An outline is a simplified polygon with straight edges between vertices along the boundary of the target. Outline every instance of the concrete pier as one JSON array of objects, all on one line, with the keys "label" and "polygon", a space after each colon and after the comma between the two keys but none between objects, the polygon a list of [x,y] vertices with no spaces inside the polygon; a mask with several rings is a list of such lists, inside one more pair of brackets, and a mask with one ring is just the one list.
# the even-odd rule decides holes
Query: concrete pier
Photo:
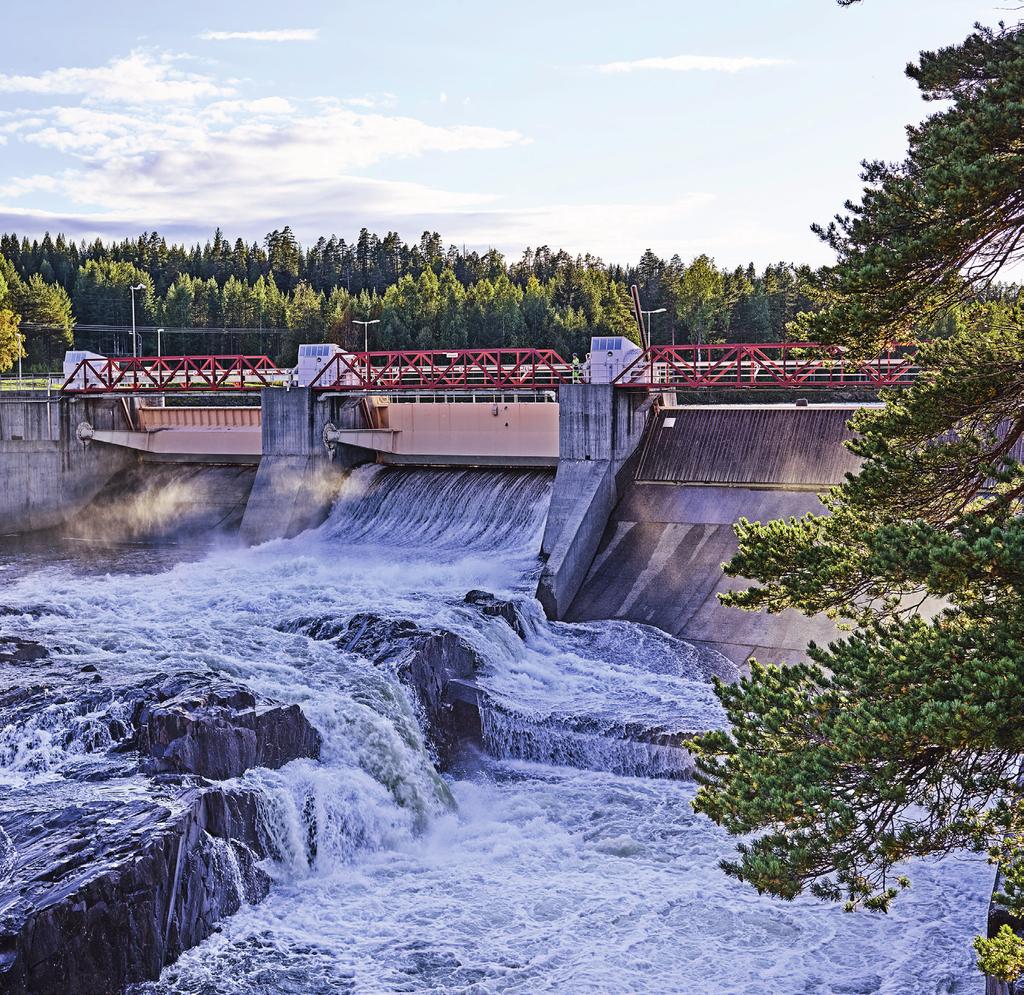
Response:
[{"label": "concrete pier", "polygon": [[338,493],[345,471],[374,457],[368,450],[342,444],[335,445],[331,454],[324,443],[324,429],[328,424],[347,429],[367,428],[362,401],[358,398],[320,397],[307,388],[282,389],[268,388],[262,392],[262,456],[239,533],[243,540],[254,544],[291,536],[322,523]]},{"label": "concrete pier", "polygon": [[619,500],[647,422],[652,400],[645,395],[627,393],[606,384],[573,384],[559,388],[559,461],[541,550],[545,562],[536,594],[549,618],[563,618],[588,573],[610,515]]}]

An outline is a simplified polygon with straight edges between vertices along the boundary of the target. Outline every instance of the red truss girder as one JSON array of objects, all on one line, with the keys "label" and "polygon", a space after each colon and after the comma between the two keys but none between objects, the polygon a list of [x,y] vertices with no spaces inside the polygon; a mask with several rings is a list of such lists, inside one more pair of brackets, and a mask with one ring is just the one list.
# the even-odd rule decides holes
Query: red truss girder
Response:
[{"label": "red truss girder", "polygon": [[916,348],[912,346],[893,346],[877,357],[869,359],[848,359],[840,346],[823,346],[813,343],[766,343],[762,344],[736,344],[653,346],[647,349],[614,380],[617,386],[652,389],[729,387],[734,388],[881,388],[909,385],[917,375]]},{"label": "red truss girder", "polygon": [[[801,343],[707,345],[655,346],[646,350],[613,381],[620,387],[655,390],[722,387],[733,388],[876,388],[909,385],[917,375],[914,346],[893,346],[874,359],[847,359],[841,347]],[[550,389],[573,381],[573,369],[556,351],[548,349],[480,349],[440,351],[388,351],[335,355],[309,386],[320,391],[484,390]],[[173,392],[246,391],[291,383],[291,371],[277,367],[267,356],[230,355],[84,359],[61,387],[65,393],[81,394]]]},{"label": "red truss girder", "polygon": [[151,392],[192,392],[258,390],[264,387],[288,382],[290,371],[282,370],[266,356],[231,355],[227,356],[186,356],[130,357],[82,360],[62,386],[62,392],[89,394]]},{"label": "red truss girder", "polygon": [[336,355],[309,386],[318,390],[385,390],[542,389],[571,382],[571,367],[556,351],[548,349],[481,349],[475,350],[374,352]]}]

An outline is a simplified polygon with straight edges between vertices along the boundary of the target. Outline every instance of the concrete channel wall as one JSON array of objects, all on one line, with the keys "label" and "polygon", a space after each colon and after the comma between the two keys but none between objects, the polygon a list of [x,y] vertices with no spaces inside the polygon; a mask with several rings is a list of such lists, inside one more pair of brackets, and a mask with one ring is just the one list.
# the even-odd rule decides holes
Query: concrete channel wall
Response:
[{"label": "concrete channel wall", "polygon": [[106,431],[122,431],[130,427],[124,402],[119,399],[93,398],[76,401],[26,392],[0,396],[0,531],[8,533],[35,531],[60,525],[88,504],[115,474],[132,464],[137,458],[133,452],[110,446],[84,445],[76,436],[76,428],[83,420]]},{"label": "concrete channel wall", "polygon": [[741,517],[760,522],[824,511],[817,494],[842,481],[859,463],[842,443],[853,436],[846,425],[858,405],[749,405],[661,409],[645,437],[634,476],[624,483],[585,578],[563,616],[571,621],[619,618],[649,624],[694,643],[712,647],[743,667],[752,656],[766,662],[795,662],[805,659],[807,642],[827,643],[838,634],[833,622],[823,617],[808,618],[792,610],[773,615],[746,612],[721,605],[719,595],[744,583],[725,576],[722,566],[738,548],[732,524]]},{"label": "concrete channel wall", "polygon": [[609,518],[630,475],[632,463],[645,428],[652,401],[648,396],[628,393],[608,385],[581,384],[562,386],[559,390],[559,460],[542,545],[542,557],[545,561],[536,594],[549,618],[563,619],[589,570]]}]

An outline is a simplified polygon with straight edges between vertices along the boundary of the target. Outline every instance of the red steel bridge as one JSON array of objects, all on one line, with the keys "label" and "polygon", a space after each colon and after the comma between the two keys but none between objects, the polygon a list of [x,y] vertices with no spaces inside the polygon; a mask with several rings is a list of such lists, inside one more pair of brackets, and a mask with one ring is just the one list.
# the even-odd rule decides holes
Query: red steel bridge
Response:
[{"label": "red steel bridge", "polygon": [[[275,386],[307,386],[316,391],[372,391],[547,390],[590,379],[586,364],[576,367],[551,349],[465,349],[428,351],[337,352],[307,384],[299,384],[295,370],[279,367],[267,357],[238,355],[84,358],[60,387],[65,394],[137,394],[253,391]],[[915,346],[895,346],[871,359],[848,357],[841,347],[801,343],[766,343],[662,346],[649,346],[609,381],[621,388],[653,391],[716,388],[749,389],[876,389],[910,385],[917,375]]]}]

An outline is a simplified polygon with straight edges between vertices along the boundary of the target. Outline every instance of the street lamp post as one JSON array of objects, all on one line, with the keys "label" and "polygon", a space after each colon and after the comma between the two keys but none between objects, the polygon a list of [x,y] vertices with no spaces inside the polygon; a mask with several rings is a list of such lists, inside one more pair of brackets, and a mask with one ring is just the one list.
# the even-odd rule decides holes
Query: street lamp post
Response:
[{"label": "street lamp post", "polygon": [[165,329],[161,327],[156,328],[157,342],[157,356],[158,358],[162,356],[161,345],[161,334]]},{"label": "street lamp post", "polygon": [[[664,313],[668,310],[663,307],[658,309],[648,310],[642,310],[640,313],[646,317],[646,323],[647,345],[649,348],[652,344],[651,329],[651,316],[655,314]],[[673,330],[673,345],[675,344],[674,339],[674,327]]]},{"label": "street lamp post", "polygon": [[363,325],[364,331],[364,353],[368,353],[368,326],[371,325],[380,323],[380,319],[368,320],[362,320],[354,319],[353,324]]},{"label": "street lamp post", "polygon": [[137,357],[138,353],[136,343],[135,301],[135,295],[136,291],[145,290],[145,284],[138,284],[140,285],[130,287],[131,295],[132,338],[133,348],[133,358]]}]

